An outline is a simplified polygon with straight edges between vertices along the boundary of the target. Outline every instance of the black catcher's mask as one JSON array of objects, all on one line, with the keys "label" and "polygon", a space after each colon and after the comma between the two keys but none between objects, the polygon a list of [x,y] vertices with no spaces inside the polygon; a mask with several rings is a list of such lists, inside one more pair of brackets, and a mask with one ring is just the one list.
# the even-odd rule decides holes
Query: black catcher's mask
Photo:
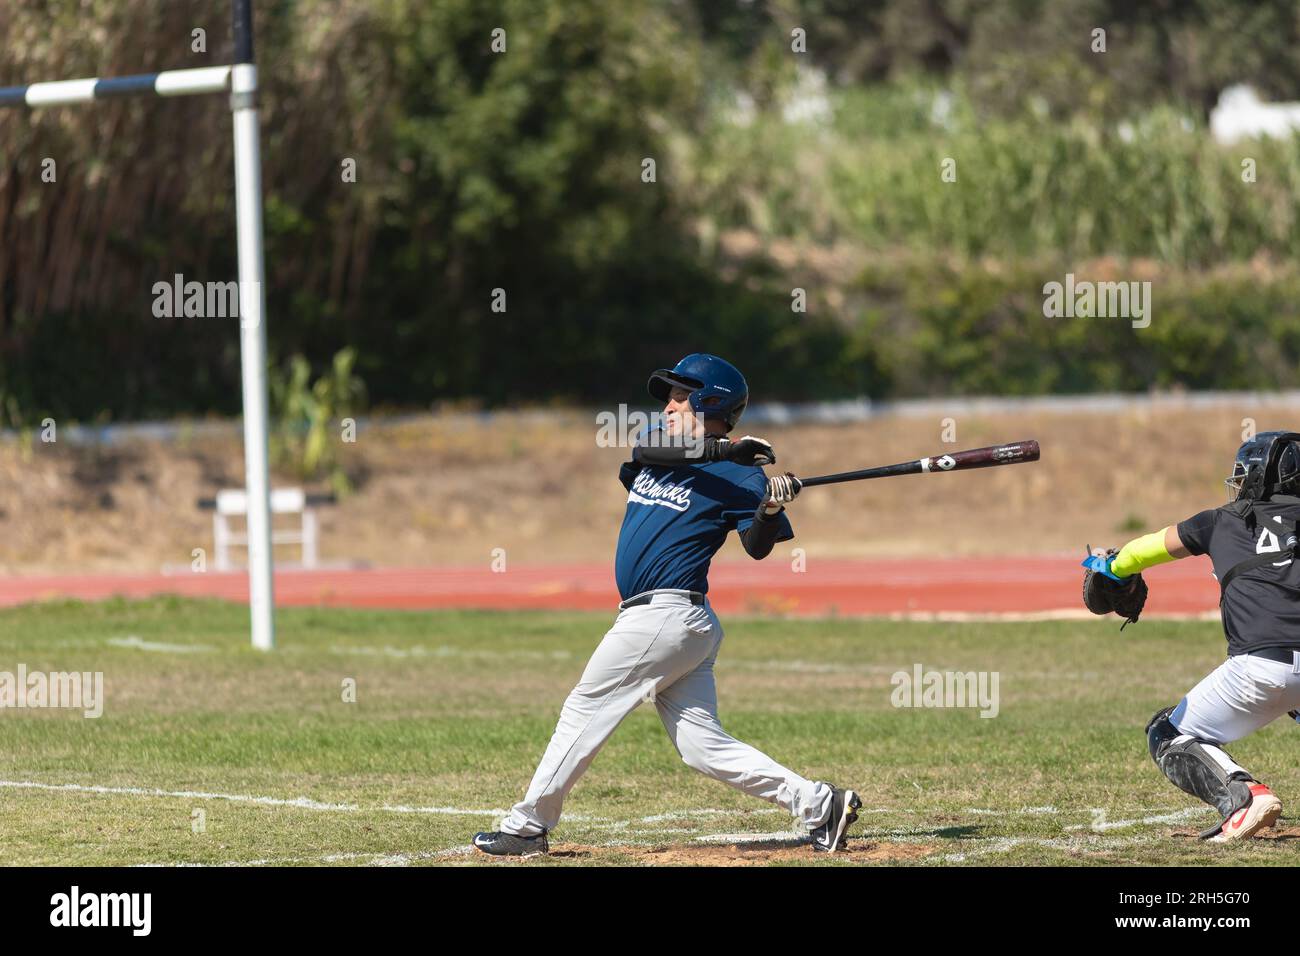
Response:
[{"label": "black catcher's mask", "polygon": [[1258,433],[1253,440],[1243,443],[1236,454],[1232,475],[1224,481],[1229,490],[1230,500],[1248,503],[1269,499],[1273,494],[1300,494],[1300,433],[1280,431]]}]

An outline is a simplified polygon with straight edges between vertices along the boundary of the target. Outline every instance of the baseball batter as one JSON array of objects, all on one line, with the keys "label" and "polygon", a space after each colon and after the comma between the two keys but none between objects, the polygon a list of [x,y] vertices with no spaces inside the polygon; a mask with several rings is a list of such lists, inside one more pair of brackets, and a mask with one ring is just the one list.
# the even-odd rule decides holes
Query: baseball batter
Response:
[{"label": "baseball batter", "polygon": [[616,617],[563,706],[557,726],[523,799],[514,806],[497,831],[476,834],[472,845],[487,854],[521,856],[548,852],[547,834],[559,823],[564,799],[621,721],[642,702],[653,702],[673,744],[687,765],[746,793],[779,805],[809,832],[814,851],[839,850],[862,802],[854,791],[806,779],[727,733],[719,722],[713,669],[723,637],[722,627],[707,598],[709,565],[731,530],[737,531],[747,553],[756,560],[768,556],[776,542],[794,537],[784,506],[799,494],[790,476],[767,477],[761,466],[776,462],[771,444],[758,438],[727,439],[748,403],[748,386],[738,369],[714,355],[692,354],[650,376],[650,395],[664,403],[664,425],[644,436],[618,475],[629,495],[617,545],[615,575],[622,601]]},{"label": "baseball batter", "polygon": [[1150,754],[1159,768],[1179,788],[1216,808],[1223,819],[1200,836],[1218,842],[1246,839],[1273,825],[1281,815],[1281,801],[1222,748],[1300,707],[1300,570],[1295,562],[1300,500],[1300,433],[1264,432],[1240,446],[1228,484],[1231,503],[1130,542],[1121,549],[1086,559],[1085,604],[1096,613],[1116,612],[1131,622],[1139,617],[1147,591],[1140,572],[1152,566],[1193,555],[1209,555],[1221,589],[1221,613],[1229,658],[1173,706],[1158,711],[1145,728]]}]

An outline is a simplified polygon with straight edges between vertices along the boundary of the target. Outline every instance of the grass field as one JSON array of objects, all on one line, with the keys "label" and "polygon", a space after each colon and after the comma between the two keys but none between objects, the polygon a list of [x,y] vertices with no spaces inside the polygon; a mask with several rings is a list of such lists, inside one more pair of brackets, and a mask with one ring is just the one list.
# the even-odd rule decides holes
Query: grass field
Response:
[{"label": "grass field", "polygon": [[[278,614],[280,648],[268,656],[246,646],[247,608],[215,602],[160,601],[36,605],[0,612],[0,671],[103,671],[106,703],[98,720],[67,710],[0,710],[0,864],[476,864],[536,866],[637,863],[1012,865],[1300,863],[1300,846],[1285,816],[1272,837],[1234,848],[1203,844],[1193,836],[1215,816],[1161,778],[1147,756],[1141,728],[1156,709],[1175,700],[1219,660],[1223,643],[1216,623],[1143,622],[1120,634],[1113,623],[954,624],[730,619],[717,670],[722,721],[734,733],[808,776],[854,786],[866,803],[845,855],[816,855],[794,837],[785,814],[686,768],[648,706],[626,719],[572,795],[549,857],[503,863],[464,852],[468,837],[494,822],[521,795],[562,703],[610,616],[550,613],[419,613],[289,609]],[[927,670],[998,671],[1001,712],[986,720],[974,710],[894,708],[890,675],[920,662]],[[1286,800],[1300,792],[1290,721],[1281,721],[1231,750]],[[343,701],[347,679],[356,680],[356,702]]]}]

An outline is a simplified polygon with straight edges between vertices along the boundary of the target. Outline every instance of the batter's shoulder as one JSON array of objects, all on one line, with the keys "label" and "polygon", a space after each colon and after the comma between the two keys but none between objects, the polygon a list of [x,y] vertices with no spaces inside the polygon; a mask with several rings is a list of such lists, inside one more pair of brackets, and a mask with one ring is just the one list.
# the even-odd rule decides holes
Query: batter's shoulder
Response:
[{"label": "batter's shoulder", "polygon": [[738,485],[749,485],[760,483],[766,485],[767,476],[763,468],[757,465],[744,465],[731,462],[722,461],[720,462],[711,462],[704,466],[718,475]]},{"label": "batter's shoulder", "polygon": [[761,466],[734,466],[735,470],[730,479],[735,486],[742,490],[744,499],[748,501],[752,499],[760,500],[766,497],[768,482],[766,473]]},{"label": "batter's shoulder", "polygon": [[619,480],[626,490],[631,490],[634,480],[641,470],[643,466],[634,461],[629,461],[622,464],[618,476]]}]

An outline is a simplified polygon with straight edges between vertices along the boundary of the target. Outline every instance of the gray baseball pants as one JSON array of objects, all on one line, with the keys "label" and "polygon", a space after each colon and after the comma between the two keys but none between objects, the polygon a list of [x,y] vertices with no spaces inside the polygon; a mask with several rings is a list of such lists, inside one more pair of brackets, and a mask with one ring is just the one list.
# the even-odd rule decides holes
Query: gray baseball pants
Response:
[{"label": "gray baseball pants", "polygon": [[693,605],[686,590],[655,590],[649,603],[623,608],[592,656],[580,680],[566,700],[554,732],[523,800],[514,806],[500,827],[505,832],[529,837],[554,828],[560,819],[563,801],[620,722],[642,702],[653,702],[672,742],[687,765],[744,792],[779,805],[810,831],[825,821],[831,809],[831,786],[805,779],[763,753],[727,734],[719,723],[713,667],[724,634],[712,607]]}]

